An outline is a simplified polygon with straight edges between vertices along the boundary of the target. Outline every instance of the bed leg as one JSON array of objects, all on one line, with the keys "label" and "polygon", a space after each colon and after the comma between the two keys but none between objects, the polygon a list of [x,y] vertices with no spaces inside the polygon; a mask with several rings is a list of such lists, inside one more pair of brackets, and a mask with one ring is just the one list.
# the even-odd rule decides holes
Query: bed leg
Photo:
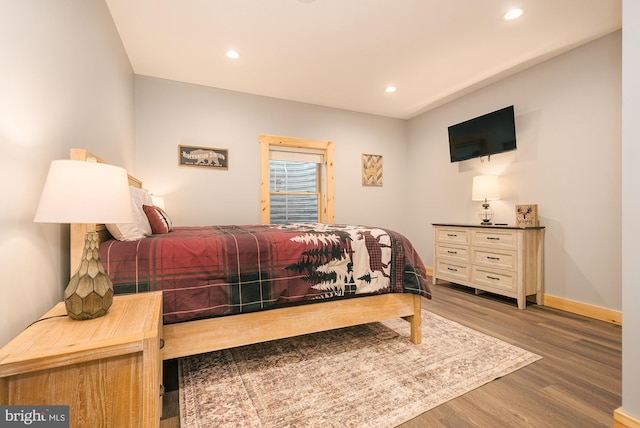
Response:
[{"label": "bed leg", "polygon": [[422,336],[421,331],[421,297],[418,295],[413,295],[413,315],[408,316],[402,318],[410,323],[410,339],[412,343],[416,344],[420,344]]}]

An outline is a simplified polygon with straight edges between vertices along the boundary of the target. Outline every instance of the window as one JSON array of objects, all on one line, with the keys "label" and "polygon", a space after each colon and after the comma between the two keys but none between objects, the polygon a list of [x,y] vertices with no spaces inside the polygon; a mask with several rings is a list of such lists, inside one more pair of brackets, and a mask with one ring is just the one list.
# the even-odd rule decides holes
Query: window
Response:
[{"label": "window", "polygon": [[269,159],[270,183],[270,223],[318,222],[318,200],[320,195],[319,180],[319,165],[311,162],[290,161]]},{"label": "window", "polygon": [[306,139],[260,135],[261,153],[261,220],[262,224],[271,223],[311,222],[333,223],[333,143]]}]

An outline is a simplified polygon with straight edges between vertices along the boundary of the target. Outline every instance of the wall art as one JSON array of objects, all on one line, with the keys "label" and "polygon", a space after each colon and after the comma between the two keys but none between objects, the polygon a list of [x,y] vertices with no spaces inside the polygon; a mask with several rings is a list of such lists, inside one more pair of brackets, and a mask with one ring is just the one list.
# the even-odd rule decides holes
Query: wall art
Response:
[{"label": "wall art", "polygon": [[362,154],[362,186],[383,186],[383,162],[382,155],[366,154]]},{"label": "wall art", "polygon": [[186,166],[205,167],[215,169],[228,169],[228,150],[226,149],[178,145],[178,149],[179,165]]}]

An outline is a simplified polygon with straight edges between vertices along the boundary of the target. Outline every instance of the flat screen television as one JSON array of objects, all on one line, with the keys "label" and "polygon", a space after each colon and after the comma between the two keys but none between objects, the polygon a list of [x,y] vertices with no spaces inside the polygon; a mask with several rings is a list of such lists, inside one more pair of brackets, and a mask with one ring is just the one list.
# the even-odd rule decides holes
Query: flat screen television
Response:
[{"label": "flat screen television", "polygon": [[514,107],[510,106],[448,127],[451,163],[479,157],[488,156],[516,149],[516,139]]}]

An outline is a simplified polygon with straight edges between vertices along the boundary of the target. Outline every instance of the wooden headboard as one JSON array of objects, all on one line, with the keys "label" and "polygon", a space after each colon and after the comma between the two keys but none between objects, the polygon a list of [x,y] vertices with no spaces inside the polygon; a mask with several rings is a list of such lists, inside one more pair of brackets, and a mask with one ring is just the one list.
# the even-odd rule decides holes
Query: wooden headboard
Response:
[{"label": "wooden headboard", "polygon": [[[99,235],[99,239],[101,243],[111,238],[111,236],[104,224],[70,224],[70,277],[74,274],[77,269],[80,262],[85,243],[85,237],[87,230],[93,230],[94,227]],[[109,163],[84,149],[70,149],[70,159],[75,160],[104,163],[107,164]],[[130,185],[138,188],[142,188],[142,181],[130,175],[128,175]]]}]

